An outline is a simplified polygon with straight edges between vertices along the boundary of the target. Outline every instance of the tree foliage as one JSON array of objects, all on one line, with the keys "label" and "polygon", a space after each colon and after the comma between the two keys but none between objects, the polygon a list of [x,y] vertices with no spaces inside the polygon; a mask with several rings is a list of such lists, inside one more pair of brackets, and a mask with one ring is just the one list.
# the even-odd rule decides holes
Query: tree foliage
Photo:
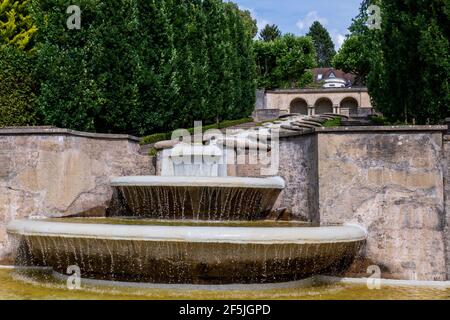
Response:
[{"label": "tree foliage", "polygon": [[334,58],[332,64],[334,68],[345,71],[347,73],[351,73],[356,75],[355,84],[360,85],[364,85],[367,77],[371,68],[371,57],[373,53],[370,51],[371,47],[367,42],[367,38],[361,35],[352,35],[346,39],[341,48]]},{"label": "tree foliage", "polygon": [[[449,86],[450,64],[450,2],[446,0],[416,1],[408,0],[392,1],[364,0],[361,5],[360,14],[354,20],[352,25],[349,29],[351,32],[334,61],[334,66],[348,72],[356,73],[367,85],[375,107],[387,117],[389,121],[394,122],[400,121],[408,123],[414,122],[418,124],[437,123],[443,118],[450,115],[450,90]],[[381,9],[381,30],[370,30],[367,25],[368,13],[367,8],[372,4],[378,5]]]},{"label": "tree foliage", "polygon": [[0,0],[0,47],[7,45],[13,45],[23,50],[28,50],[32,48],[32,41],[37,29],[33,22],[28,10],[29,6],[30,0]]},{"label": "tree foliage", "polygon": [[334,68],[342,70],[348,73],[352,73],[356,75],[356,84],[361,85],[366,85],[368,75],[372,67],[372,62],[375,61],[380,54],[379,43],[379,36],[377,32],[369,30],[367,23],[369,16],[368,8],[372,4],[376,4],[380,1],[374,0],[363,0],[360,6],[360,11],[357,17],[355,17],[349,29],[350,33],[347,37],[338,53],[335,56],[332,63]]},{"label": "tree foliage", "polygon": [[392,120],[402,120],[408,123],[414,122],[419,124],[438,123],[441,119],[450,114],[450,89],[449,85],[450,67],[450,2],[443,0],[417,1],[404,0],[395,2],[384,1],[380,3],[382,11],[382,29],[371,36],[380,40],[374,42],[374,51],[380,53],[373,61],[373,66],[368,77],[368,87],[379,111]]},{"label": "tree foliage", "polygon": [[37,89],[34,70],[33,39],[35,33],[37,29],[32,20],[29,11],[29,1],[0,0],[0,127],[7,126],[18,126],[31,125],[36,123],[37,119],[35,108],[35,100]]},{"label": "tree foliage", "polygon": [[327,29],[323,27],[322,23],[315,21],[311,26],[307,35],[307,36],[311,37],[315,48],[317,62],[319,67],[331,67],[333,58],[335,56],[336,52],[334,48],[334,44]]},{"label": "tree foliage", "polygon": [[276,40],[282,36],[282,34],[277,25],[273,24],[271,25],[267,24],[260,32],[259,39],[260,37],[260,40],[267,42]]},{"label": "tree foliage", "polygon": [[40,32],[37,37],[37,72],[42,87],[37,98],[37,105],[46,123],[80,130],[104,132],[124,132],[139,135],[162,130],[166,131],[180,127],[191,127],[194,120],[202,120],[208,123],[248,116],[253,109],[255,97],[255,66],[252,42],[256,27],[248,12],[240,11],[236,5],[218,0],[112,0],[105,2],[98,0],[78,0],[82,13],[80,30],[66,30],[67,0],[33,0],[33,14]]},{"label": "tree foliage", "polygon": [[315,52],[313,44],[310,38],[306,37],[297,37],[291,34],[287,34],[282,37],[270,42],[260,41],[255,41],[255,50],[258,74],[258,87],[267,89],[282,88],[296,88],[304,86],[312,81],[312,75],[306,71],[316,65],[315,56]]}]

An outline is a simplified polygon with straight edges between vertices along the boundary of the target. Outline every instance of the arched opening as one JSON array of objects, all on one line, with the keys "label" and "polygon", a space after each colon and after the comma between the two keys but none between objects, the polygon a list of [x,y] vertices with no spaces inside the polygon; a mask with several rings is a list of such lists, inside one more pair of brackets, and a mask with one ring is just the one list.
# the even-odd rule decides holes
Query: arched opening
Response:
[{"label": "arched opening", "polygon": [[308,105],[306,101],[304,99],[300,98],[297,98],[293,100],[290,105],[290,113],[293,114],[295,113],[296,114],[308,115]]},{"label": "arched opening", "polygon": [[348,108],[349,110],[349,114],[352,115],[357,115],[358,113],[358,106],[359,108],[358,102],[355,98],[349,97],[347,97],[341,101],[340,106],[342,108]]},{"label": "arched opening", "polygon": [[315,113],[318,114],[333,113],[333,104],[331,100],[327,98],[321,98],[316,102],[315,107]]}]

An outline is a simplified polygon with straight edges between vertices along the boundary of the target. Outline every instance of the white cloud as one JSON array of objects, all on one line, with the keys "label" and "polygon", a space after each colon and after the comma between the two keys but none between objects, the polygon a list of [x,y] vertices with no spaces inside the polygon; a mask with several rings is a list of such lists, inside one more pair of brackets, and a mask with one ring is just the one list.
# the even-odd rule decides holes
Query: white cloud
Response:
[{"label": "white cloud", "polygon": [[339,50],[342,46],[346,38],[345,35],[338,33],[333,33],[333,40],[335,44],[336,50]]},{"label": "white cloud", "polygon": [[259,31],[261,31],[265,26],[269,24],[269,25],[273,24],[269,21],[264,19],[257,19],[257,26]]},{"label": "white cloud", "polygon": [[305,17],[305,18],[299,20],[296,24],[296,25],[300,30],[304,30],[309,29],[312,24],[316,21],[320,22],[322,25],[326,25],[329,21],[327,19],[318,15],[317,11],[310,11]]}]

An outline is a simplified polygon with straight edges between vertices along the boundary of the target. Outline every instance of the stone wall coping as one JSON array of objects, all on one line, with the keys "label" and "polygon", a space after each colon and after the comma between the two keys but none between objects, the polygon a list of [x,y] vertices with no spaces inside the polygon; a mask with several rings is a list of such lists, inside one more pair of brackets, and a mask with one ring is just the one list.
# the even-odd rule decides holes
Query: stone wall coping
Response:
[{"label": "stone wall coping", "polygon": [[418,133],[423,132],[442,132],[447,130],[447,126],[437,125],[412,125],[408,126],[366,126],[344,127],[318,128],[314,129],[318,133],[334,133],[357,132],[410,132],[414,132]]},{"label": "stone wall coping", "polygon": [[368,92],[368,89],[365,87],[359,87],[355,88],[319,88],[317,89],[313,88],[309,89],[305,88],[306,89],[285,89],[267,90],[266,93],[273,94],[285,94],[289,93],[293,94],[310,93],[341,93],[364,92]]},{"label": "stone wall coping", "polygon": [[29,126],[31,127],[10,127],[0,128],[0,136],[17,135],[59,135],[74,136],[94,139],[113,140],[129,140],[134,142],[138,142],[141,140],[138,138],[130,135],[124,134],[116,134],[94,133],[84,132],[67,129],[63,129],[55,127],[47,126],[43,126],[35,127]]},{"label": "stone wall coping", "polygon": [[[325,133],[368,132],[440,132],[447,131],[447,126],[436,125],[432,126],[431,125],[423,126],[414,125],[410,126],[370,126],[346,127],[318,128],[296,132],[288,132],[284,130],[280,133],[280,138],[284,138],[296,136],[307,135],[315,133]],[[42,127],[10,127],[0,128],[0,136],[15,135],[67,135],[94,139],[115,140],[129,140],[135,142],[139,142],[141,138],[125,134],[116,134],[92,133],[54,127]],[[450,141],[450,135],[445,135],[444,138],[446,141]]]},{"label": "stone wall coping", "polygon": [[[442,132],[447,130],[447,126],[441,126],[437,125],[431,126],[420,126],[417,125],[413,126],[365,126],[343,127],[333,127],[329,128],[319,127],[312,129],[296,132],[295,131],[289,132],[285,130],[280,131],[280,139],[298,136],[315,134],[318,133],[354,133],[358,132],[362,133],[385,132],[413,132],[417,133],[424,132]],[[443,136],[445,141],[450,141],[450,135]]]}]

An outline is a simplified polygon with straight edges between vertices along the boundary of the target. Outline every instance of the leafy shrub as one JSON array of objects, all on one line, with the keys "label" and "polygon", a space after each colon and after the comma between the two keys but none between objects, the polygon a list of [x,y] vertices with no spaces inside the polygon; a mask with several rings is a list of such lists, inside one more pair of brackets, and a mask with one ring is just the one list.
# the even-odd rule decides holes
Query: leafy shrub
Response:
[{"label": "leafy shrub", "polygon": [[369,117],[369,118],[372,123],[377,126],[384,126],[391,125],[391,124],[388,119],[383,116],[375,115],[373,115]]}]

